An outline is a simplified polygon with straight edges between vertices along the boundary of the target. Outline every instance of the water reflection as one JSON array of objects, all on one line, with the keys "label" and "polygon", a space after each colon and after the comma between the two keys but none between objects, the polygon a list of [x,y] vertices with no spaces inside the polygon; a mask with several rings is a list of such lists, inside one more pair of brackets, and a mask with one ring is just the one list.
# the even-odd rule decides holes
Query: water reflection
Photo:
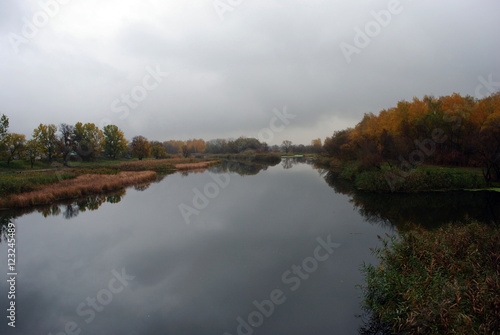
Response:
[{"label": "water reflection", "polygon": [[224,173],[236,173],[241,176],[247,176],[256,175],[262,171],[266,171],[269,167],[266,165],[236,161],[229,161],[225,160],[220,165],[208,168],[210,172],[219,174]]},{"label": "water reflection", "polygon": [[358,211],[368,222],[384,225],[395,225],[399,231],[407,230],[410,224],[417,224],[427,228],[434,228],[450,222],[461,222],[472,219],[479,222],[490,223],[500,221],[500,192],[467,192],[463,191],[443,192],[432,192],[409,194],[392,193],[388,194],[381,194],[357,191],[350,182],[338,177],[337,173],[332,171],[320,170],[327,184],[335,190],[335,192],[345,194],[351,197],[350,201]]},{"label": "water reflection", "polygon": [[8,240],[7,234],[8,224],[13,221],[13,217],[11,216],[5,215],[7,216],[0,216],[0,243],[1,243],[3,239],[4,241]]},{"label": "water reflection", "polygon": [[62,215],[66,219],[71,219],[77,217],[81,212],[92,211],[96,211],[105,203],[117,204],[122,200],[126,193],[126,190],[121,190],[110,194],[88,196],[77,200],[71,199],[72,200],[59,201],[50,205],[19,209],[4,210],[0,212],[0,224],[2,229],[7,226],[9,222],[21,216],[32,213],[37,212],[41,214],[45,218]]}]

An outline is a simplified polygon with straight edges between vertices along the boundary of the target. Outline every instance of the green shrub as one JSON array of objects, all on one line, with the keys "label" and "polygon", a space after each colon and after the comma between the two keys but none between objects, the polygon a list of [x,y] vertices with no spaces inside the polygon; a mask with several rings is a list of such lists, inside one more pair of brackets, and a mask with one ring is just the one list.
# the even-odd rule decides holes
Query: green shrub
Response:
[{"label": "green shrub", "polygon": [[427,231],[420,228],[401,234],[400,238],[393,237],[389,240],[383,240],[383,247],[374,251],[381,262],[378,266],[362,265],[366,283],[362,288],[364,296],[363,304],[383,324],[388,323],[396,333],[453,334],[493,334],[500,329],[500,284],[498,263],[500,258],[500,239],[499,228],[475,223],[460,226],[450,225],[435,231]]},{"label": "green shrub", "polygon": [[481,188],[486,186],[484,178],[472,172],[464,170],[458,171],[437,168],[415,169],[407,173],[402,172],[397,168],[384,167],[380,170],[376,171],[361,171],[360,167],[353,166],[343,170],[342,176],[351,180],[354,178],[355,185],[358,189],[375,192],[414,192],[438,190],[450,190],[473,189]]}]

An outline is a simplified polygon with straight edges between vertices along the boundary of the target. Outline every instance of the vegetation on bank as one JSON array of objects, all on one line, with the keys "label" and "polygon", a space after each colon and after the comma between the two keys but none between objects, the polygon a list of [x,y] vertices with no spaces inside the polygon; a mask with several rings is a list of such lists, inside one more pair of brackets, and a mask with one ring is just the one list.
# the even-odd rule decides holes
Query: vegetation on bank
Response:
[{"label": "vegetation on bank", "polygon": [[[365,114],[363,118],[355,127],[335,132],[332,137],[326,139],[323,148],[329,158],[345,162],[358,161],[364,166],[379,169],[385,164],[397,169],[406,171],[416,169],[423,165],[434,165],[478,168],[486,184],[500,181],[500,92],[479,100],[469,96],[463,97],[458,94],[436,98],[427,95],[422,99],[414,98],[412,102],[400,101],[396,107],[381,111],[378,115]],[[370,181],[362,184],[378,190],[377,184],[381,179],[375,174],[364,177]],[[408,176],[411,178],[422,177],[422,183],[427,182],[426,175],[420,175],[418,173]],[[398,170],[397,174],[406,178],[404,172]],[[438,174],[437,178],[446,177]]]},{"label": "vegetation on bank", "polygon": [[59,200],[78,198],[88,195],[97,194],[116,191],[135,184],[150,182],[156,180],[157,176],[156,172],[152,171],[140,171],[138,172],[122,172],[115,174],[87,174],[81,175],[75,178],[65,180],[45,186],[37,190],[16,194],[11,194],[0,199],[0,208],[20,208],[41,205],[47,205]]},{"label": "vegetation on bank", "polygon": [[243,152],[245,153],[236,154],[214,155],[215,158],[228,160],[235,161],[240,161],[244,162],[262,164],[271,165],[275,165],[281,163],[281,159],[280,155],[272,153],[265,153],[247,152]]},{"label": "vegetation on bank", "polygon": [[70,172],[57,174],[53,172],[46,173],[38,172],[39,173],[21,174],[8,174],[0,176],[0,196],[5,196],[11,194],[16,194],[34,191],[46,185],[56,183],[64,180],[76,178],[77,174]]},{"label": "vegetation on bank", "polygon": [[435,231],[428,231],[421,228],[416,228],[401,234],[399,238],[393,237],[388,240],[383,240],[383,247],[373,251],[380,260],[379,266],[363,265],[362,270],[365,276],[365,285],[361,287],[364,295],[364,305],[381,325],[391,333],[460,334],[495,334],[500,327],[500,232],[498,227],[474,223],[464,225],[448,225]]},{"label": "vegetation on bank", "polygon": [[476,189],[484,189],[487,185],[480,172],[476,169],[451,168],[428,166],[422,166],[406,171],[387,164],[382,164],[377,168],[364,165],[359,162],[355,161],[353,162],[345,162],[338,165],[339,177],[351,181],[358,190],[374,192],[403,192],[407,193],[429,191],[442,191]]}]

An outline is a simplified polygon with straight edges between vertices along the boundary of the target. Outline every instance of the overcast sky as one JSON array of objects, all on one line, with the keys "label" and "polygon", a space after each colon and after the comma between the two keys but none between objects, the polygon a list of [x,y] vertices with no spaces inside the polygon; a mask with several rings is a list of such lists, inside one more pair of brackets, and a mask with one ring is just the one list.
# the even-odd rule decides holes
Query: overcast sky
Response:
[{"label": "overcast sky", "polygon": [[[93,122],[100,126],[111,123],[120,126],[128,139],[138,134],[156,140],[200,138],[257,137],[261,134],[273,145],[287,139],[308,145],[313,138],[330,136],[333,131],[356,125],[364,113],[379,111],[394,106],[398,101],[431,94],[437,96],[458,93],[480,97],[500,88],[500,0],[417,1],[253,0],[0,0],[0,112],[10,117],[11,131],[30,135],[39,123],[59,123]],[[293,116],[280,120],[275,115],[284,111]]]}]

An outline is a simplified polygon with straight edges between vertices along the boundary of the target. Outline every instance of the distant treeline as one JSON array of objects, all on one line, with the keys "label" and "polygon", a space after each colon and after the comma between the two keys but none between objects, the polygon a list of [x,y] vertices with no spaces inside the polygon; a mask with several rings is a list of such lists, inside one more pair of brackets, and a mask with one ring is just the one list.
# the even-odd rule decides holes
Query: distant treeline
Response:
[{"label": "distant treeline", "polygon": [[482,167],[484,176],[487,182],[491,180],[500,180],[500,92],[480,100],[468,96],[464,97],[458,94],[436,98],[431,96],[425,96],[422,100],[415,98],[411,101],[400,101],[396,107],[381,111],[378,115],[366,114],[356,127],[334,132],[333,136],[325,140],[324,149],[329,156],[345,161],[356,160],[367,166],[379,166],[383,163],[398,165],[405,169],[427,163],[471,167]]},{"label": "distant treeline", "polygon": [[271,146],[254,138],[241,137],[237,139],[216,139],[208,141],[201,139],[192,139],[185,141],[176,140],[162,141],[151,141],[143,136],[134,136],[130,142],[125,137],[123,132],[115,125],[107,125],[101,130],[93,123],[84,124],[79,122],[74,125],[62,124],[58,127],[53,124],[41,124],[33,131],[31,139],[27,140],[25,134],[9,133],[9,118],[3,114],[0,119],[0,159],[6,161],[8,166],[13,159],[30,161],[32,167],[37,160],[44,159],[51,163],[54,159],[61,159],[66,166],[69,161],[77,159],[87,161],[93,160],[99,157],[105,157],[113,159],[135,157],[141,160],[148,157],[165,158],[171,155],[181,155],[188,158],[191,154],[234,154],[249,151],[265,152],[282,150],[287,152],[292,151],[299,153],[319,152],[322,148],[320,139],[313,141],[311,145],[293,145],[291,141],[285,140],[281,146]]}]

